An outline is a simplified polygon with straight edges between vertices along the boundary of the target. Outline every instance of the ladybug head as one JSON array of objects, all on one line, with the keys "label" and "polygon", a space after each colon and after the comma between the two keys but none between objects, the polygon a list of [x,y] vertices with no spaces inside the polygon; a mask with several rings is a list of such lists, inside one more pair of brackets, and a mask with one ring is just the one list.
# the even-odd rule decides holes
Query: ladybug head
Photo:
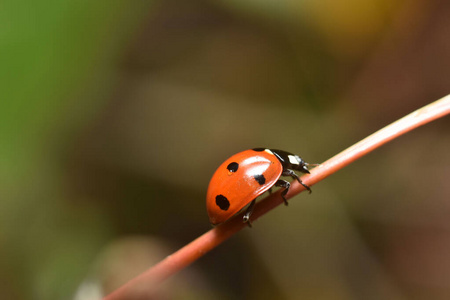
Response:
[{"label": "ladybug head", "polygon": [[291,168],[298,171],[309,174],[310,173],[308,169],[308,163],[305,162],[302,158],[297,155],[293,155],[291,153],[288,157],[290,165]]}]

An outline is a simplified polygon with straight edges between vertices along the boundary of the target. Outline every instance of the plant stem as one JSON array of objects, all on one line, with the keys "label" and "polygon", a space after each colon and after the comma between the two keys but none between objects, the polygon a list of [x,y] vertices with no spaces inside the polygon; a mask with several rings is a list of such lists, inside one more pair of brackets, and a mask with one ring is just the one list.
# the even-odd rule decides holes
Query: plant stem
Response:
[{"label": "plant stem", "polygon": [[[242,220],[242,213],[224,223],[210,230],[143,273],[131,280],[109,295],[103,300],[150,299],[161,282],[187,266],[220,244],[239,231],[247,226]],[[450,113],[450,94],[420,109],[419,109],[378,131],[326,161],[319,166],[311,170],[311,174],[306,175],[301,178],[304,183],[311,186],[386,143],[403,134],[429,122],[442,117]],[[258,202],[251,217],[251,221],[254,221],[283,202],[278,192],[272,194]],[[285,198],[291,198],[306,189],[295,180]]]}]

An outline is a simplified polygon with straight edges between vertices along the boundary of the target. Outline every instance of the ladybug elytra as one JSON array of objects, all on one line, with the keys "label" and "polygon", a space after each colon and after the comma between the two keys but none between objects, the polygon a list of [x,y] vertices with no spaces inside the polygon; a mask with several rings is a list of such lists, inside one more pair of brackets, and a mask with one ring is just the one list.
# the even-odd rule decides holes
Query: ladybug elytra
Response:
[{"label": "ladybug elytra", "polygon": [[270,191],[273,186],[285,188],[281,193],[286,205],[287,203],[286,195],[289,191],[290,185],[288,181],[280,179],[280,176],[289,176],[295,179],[301,184],[311,193],[311,188],[302,182],[294,170],[304,173],[310,173],[308,169],[309,164],[297,155],[281,150],[261,148],[256,148],[238,153],[232,156],[219,166],[211,180],[207,192],[207,201],[206,199],[207,210],[211,224],[216,225],[226,221],[250,203],[243,218],[243,222],[248,222],[253,210],[256,198],[265,192]]}]

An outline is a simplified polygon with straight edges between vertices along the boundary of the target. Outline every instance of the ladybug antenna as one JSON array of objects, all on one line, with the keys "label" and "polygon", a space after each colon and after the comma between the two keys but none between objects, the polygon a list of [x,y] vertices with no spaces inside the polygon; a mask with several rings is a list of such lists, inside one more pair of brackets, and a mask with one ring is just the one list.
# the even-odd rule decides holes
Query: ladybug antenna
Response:
[{"label": "ladybug antenna", "polygon": [[308,168],[309,166],[313,166],[315,167],[321,165],[316,163],[313,164],[305,162],[303,162],[303,164],[301,166],[301,171],[305,173],[310,174],[310,172]]},{"label": "ladybug antenna", "polygon": [[312,166],[317,167],[315,166],[320,166],[320,164],[316,163],[310,163],[304,162],[304,165],[308,167],[308,166]]}]

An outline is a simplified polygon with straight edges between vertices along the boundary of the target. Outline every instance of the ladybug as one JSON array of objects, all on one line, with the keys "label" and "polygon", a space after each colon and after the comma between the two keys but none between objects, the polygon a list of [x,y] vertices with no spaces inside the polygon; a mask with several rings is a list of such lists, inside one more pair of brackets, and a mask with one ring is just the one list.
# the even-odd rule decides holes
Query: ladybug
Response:
[{"label": "ladybug", "polygon": [[238,153],[232,156],[222,163],[213,175],[208,187],[206,203],[210,224],[217,225],[227,220],[237,213],[250,203],[243,218],[243,222],[247,222],[250,225],[249,219],[252,213],[257,197],[267,191],[271,192],[273,186],[284,188],[281,195],[286,205],[288,204],[286,197],[290,187],[290,182],[280,179],[280,176],[290,176],[295,179],[301,184],[311,193],[311,188],[302,182],[294,170],[304,173],[310,173],[308,169],[309,164],[297,155],[281,150],[261,148],[256,148]]}]

